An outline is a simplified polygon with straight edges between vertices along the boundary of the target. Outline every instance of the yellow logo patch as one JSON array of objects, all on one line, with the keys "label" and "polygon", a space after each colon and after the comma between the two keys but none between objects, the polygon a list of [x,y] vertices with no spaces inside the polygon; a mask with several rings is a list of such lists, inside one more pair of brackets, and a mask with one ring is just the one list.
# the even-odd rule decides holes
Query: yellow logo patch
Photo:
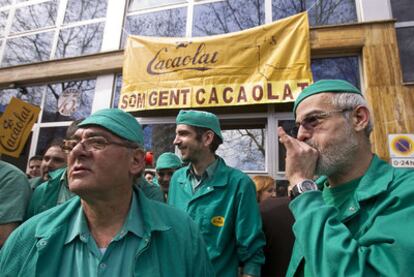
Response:
[{"label": "yellow logo patch", "polygon": [[224,226],[225,218],[221,216],[216,216],[212,218],[211,221],[212,224],[217,227],[221,227]]}]

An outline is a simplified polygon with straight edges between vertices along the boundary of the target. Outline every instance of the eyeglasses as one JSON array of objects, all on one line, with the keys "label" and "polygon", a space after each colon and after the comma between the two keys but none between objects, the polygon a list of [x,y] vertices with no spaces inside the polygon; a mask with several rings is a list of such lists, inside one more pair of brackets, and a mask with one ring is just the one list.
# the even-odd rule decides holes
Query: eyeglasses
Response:
[{"label": "eyeglasses", "polygon": [[133,144],[135,143],[109,141],[109,140],[103,137],[97,136],[93,137],[87,138],[81,141],[79,140],[72,139],[68,140],[64,140],[62,145],[61,147],[63,152],[67,153],[68,155],[79,143],[83,148],[83,150],[88,151],[96,151],[105,149],[107,145],[117,145],[123,147],[129,148],[131,149],[138,148],[138,145]]},{"label": "eyeglasses", "polygon": [[352,109],[354,108],[344,108],[346,109],[334,110],[325,112],[315,113],[308,116],[304,118],[301,122],[297,122],[295,127],[294,127],[290,130],[290,134],[291,136],[296,138],[298,134],[300,126],[307,130],[311,130],[318,126],[322,121],[322,120],[327,118],[333,115],[334,114],[343,113],[354,110]]}]

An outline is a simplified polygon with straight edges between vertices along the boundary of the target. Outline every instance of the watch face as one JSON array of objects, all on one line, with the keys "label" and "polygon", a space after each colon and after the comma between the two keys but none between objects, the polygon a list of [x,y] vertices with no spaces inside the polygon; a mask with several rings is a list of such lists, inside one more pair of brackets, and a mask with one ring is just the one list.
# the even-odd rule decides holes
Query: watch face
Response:
[{"label": "watch face", "polygon": [[316,185],[313,181],[309,180],[305,180],[301,183],[300,184],[301,190],[302,192],[312,190],[317,190],[317,186]]}]

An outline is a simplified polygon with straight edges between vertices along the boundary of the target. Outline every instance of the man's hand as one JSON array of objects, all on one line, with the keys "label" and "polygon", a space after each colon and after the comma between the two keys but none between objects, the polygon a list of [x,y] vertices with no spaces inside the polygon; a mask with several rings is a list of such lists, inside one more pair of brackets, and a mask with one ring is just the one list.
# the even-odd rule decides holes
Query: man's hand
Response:
[{"label": "man's hand", "polygon": [[279,141],[285,146],[286,150],[286,157],[285,161],[286,163],[285,174],[289,181],[291,186],[295,185],[300,182],[306,179],[313,179],[316,165],[319,156],[318,151],[307,144],[292,137],[287,134],[282,127],[278,128]]}]

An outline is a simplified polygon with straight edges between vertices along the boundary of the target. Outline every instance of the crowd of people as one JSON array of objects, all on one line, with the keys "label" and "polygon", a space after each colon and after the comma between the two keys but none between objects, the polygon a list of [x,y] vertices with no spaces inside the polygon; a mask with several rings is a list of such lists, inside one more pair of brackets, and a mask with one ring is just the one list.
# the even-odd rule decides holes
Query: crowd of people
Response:
[{"label": "crowd of people", "polygon": [[295,101],[293,109],[296,125],[294,130],[278,129],[279,142],[286,148],[286,177],[289,182],[289,197],[284,186],[277,183],[272,177],[261,175],[251,177],[229,165],[215,152],[224,140],[218,117],[209,111],[181,110],[176,119],[176,134],[173,143],[179,154],[164,152],[156,159],[154,171],[147,168],[142,127],[132,115],[118,109],[102,109],[83,119],[72,122],[63,140],[54,140],[47,148],[43,156],[35,156],[29,160],[27,174],[0,160],[0,276],[292,276],[414,276],[414,269],[409,263],[414,257],[414,243],[409,232],[414,226],[414,170],[394,168],[371,152],[370,134],[374,125],[367,103],[359,89],[344,80],[321,80],[305,88]]}]

